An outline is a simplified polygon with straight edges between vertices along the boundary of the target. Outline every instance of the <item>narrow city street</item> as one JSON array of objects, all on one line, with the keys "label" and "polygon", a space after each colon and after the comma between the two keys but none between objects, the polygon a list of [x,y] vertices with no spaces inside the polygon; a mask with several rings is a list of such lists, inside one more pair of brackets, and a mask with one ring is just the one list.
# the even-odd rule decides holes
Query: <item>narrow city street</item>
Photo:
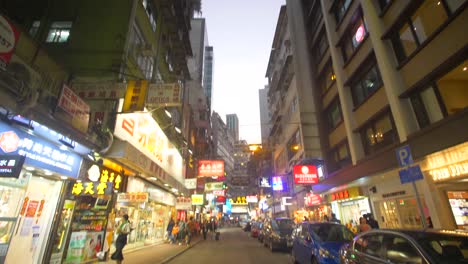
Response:
[{"label": "narrow city street", "polygon": [[214,240],[209,237],[189,250],[169,262],[171,264],[202,263],[244,264],[255,263],[269,263],[273,264],[278,263],[289,263],[289,253],[285,252],[277,251],[273,253],[256,239],[248,236],[249,232],[244,232],[238,227],[226,227],[221,230],[221,236],[219,241]]}]

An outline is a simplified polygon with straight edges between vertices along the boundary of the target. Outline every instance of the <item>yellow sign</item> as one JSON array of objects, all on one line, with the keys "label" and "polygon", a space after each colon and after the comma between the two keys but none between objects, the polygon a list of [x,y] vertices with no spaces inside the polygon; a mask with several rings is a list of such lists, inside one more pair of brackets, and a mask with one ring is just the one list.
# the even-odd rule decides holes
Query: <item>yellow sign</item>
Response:
[{"label": "yellow sign", "polygon": [[120,190],[120,185],[122,181],[122,177],[120,174],[106,168],[102,168],[100,177],[99,181],[95,182],[91,181],[83,182],[76,182],[73,187],[71,193],[74,195],[96,195],[94,194],[100,195],[111,194],[112,190]]},{"label": "yellow sign", "polygon": [[191,199],[192,197],[192,205],[203,205],[204,201],[203,196],[203,194],[192,194]]},{"label": "yellow sign", "polygon": [[466,176],[468,175],[468,142],[458,145],[433,154],[427,156],[425,160],[421,165],[422,170],[427,171],[435,182]]},{"label": "yellow sign", "polygon": [[129,80],[128,83],[123,106],[123,112],[139,111],[143,111],[145,103],[148,86],[148,80]]},{"label": "yellow sign", "polygon": [[233,205],[248,205],[248,204],[247,200],[245,196],[240,196],[242,197],[238,197],[235,199],[230,199],[230,203]]}]

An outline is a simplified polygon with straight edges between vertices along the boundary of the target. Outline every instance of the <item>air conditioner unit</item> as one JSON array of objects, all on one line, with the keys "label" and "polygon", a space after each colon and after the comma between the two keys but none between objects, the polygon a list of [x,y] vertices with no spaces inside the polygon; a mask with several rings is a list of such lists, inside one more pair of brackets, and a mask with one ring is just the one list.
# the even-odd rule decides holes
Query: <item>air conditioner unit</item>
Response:
[{"label": "air conditioner unit", "polygon": [[140,54],[147,57],[151,57],[156,55],[156,50],[153,44],[141,44],[139,48]]}]

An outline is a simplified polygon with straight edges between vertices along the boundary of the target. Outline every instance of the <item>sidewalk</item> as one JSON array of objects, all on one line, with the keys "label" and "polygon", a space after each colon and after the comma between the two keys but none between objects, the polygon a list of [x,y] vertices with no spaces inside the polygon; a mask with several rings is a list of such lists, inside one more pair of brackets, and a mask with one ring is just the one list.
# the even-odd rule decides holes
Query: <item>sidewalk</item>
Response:
[{"label": "sidewalk", "polygon": [[[174,244],[163,243],[159,244],[136,249],[125,250],[123,251],[124,259],[123,263],[142,264],[150,264],[167,263],[179,255],[183,253],[202,241],[203,241],[203,236],[199,235],[199,236],[192,238],[191,246]],[[100,262],[98,263],[115,264],[117,262],[109,259],[107,262]]]}]

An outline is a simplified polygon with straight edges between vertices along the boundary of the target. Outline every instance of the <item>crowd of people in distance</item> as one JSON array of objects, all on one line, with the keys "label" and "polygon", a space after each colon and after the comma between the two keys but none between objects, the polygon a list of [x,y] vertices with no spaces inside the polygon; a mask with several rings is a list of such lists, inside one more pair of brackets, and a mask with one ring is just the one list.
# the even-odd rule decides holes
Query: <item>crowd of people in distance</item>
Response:
[{"label": "crowd of people in distance", "polygon": [[204,240],[206,240],[208,232],[212,233],[210,238],[215,239],[216,233],[218,229],[218,225],[216,220],[212,218],[211,220],[195,220],[191,216],[188,221],[184,221],[184,219],[178,219],[175,222],[173,218],[171,218],[168,224],[166,229],[166,233],[167,241],[172,244],[185,245],[189,246],[193,236],[203,235]]}]

